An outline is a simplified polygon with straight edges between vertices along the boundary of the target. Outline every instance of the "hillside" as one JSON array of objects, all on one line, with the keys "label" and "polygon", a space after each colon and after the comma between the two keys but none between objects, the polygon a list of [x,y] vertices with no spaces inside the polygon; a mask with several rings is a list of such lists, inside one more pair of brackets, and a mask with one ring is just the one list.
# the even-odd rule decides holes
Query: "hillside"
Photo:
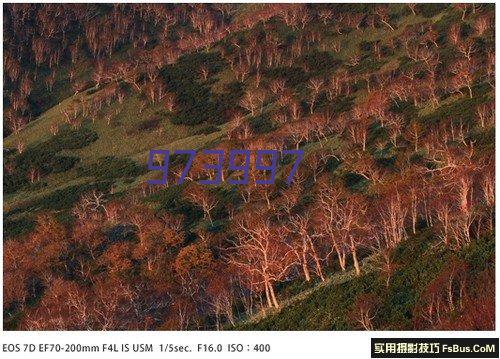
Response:
[{"label": "hillside", "polygon": [[[494,322],[494,185],[495,97],[494,5],[400,4],[282,5],[278,4],[146,5],[68,4],[10,5],[4,5],[4,286],[4,327],[25,330],[83,329],[188,330],[195,329],[322,330],[373,329],[491,329]],[[202,150],[225,150],[219,185],[201,184],[218,177],[217,170],[206,168],[216,160]],[[179,183],[188,158],[177,150],[194,150],[198,153],[183,183]],[[170,159],[152,157],[156,172],[148,169],[150,150],[170,150]],[[304,153],[295,175],[287,183],[295,161],[289,150]],[[230,158],[230,150],[250,149],[249,158]],[[160,180],[166,164],[168,184],[148,185],[148,180]],[[257,184],[272,175],[272,184]]]},{"label": "hillside", "polygon": [[[425,328],[425,323],[419,322],[419,318],[414,315],[414,309],[420,298],[425,295],[429,284],[436,280],[437,275],[443,268],[455,266],[460,259],[467,263],[467,269],[471,275],[476,277],[477,286],[473,291],[482,298],[482,305],[474,308],[469,307],[466,312],[441,324],[444,330],[466,330],[472,328],[483,328],[494,315],[492,311],[494,299],[489,296],[493,283],[485,274],[485,269],[489,269],[494,258],[495,245],[493,238],[485,238],[472,246],[452,255],[439,249],[429,236],[424,233],[422,236],[414,238],[397,249],[394,258],[399,267],[394,273],[388,287],[375,271],[382,266],[378,258],[368,258],[363,266],[363,275],[356,278],[354,268],[345,273],[335,273],[325,282],[316,283],[312,288],[305,289],[301,286],[284,288],[284,295],[289,297],[280,310],[257,314],[242,321],[235,329],[240,330],[355,330],[363,327],[356,317],[355,312],[361,305],[360,298],[369,300],[374,321],[372,329],[383,330],[411,330],[415,328]],[[470,307],[476,305],[469,302]]]}]

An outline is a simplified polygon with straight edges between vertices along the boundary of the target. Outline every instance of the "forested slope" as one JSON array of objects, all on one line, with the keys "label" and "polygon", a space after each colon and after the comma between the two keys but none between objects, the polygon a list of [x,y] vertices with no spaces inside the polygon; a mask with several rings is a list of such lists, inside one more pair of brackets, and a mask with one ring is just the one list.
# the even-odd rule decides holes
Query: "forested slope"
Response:
[{"label": "forested slope", "polygon": [[[243,329],[492,329],[494,322],[494,101],[494,5],[400,4],[285,5],[281,4],[150,5],[144,4],[4,4],[4,326],[9,329],[134,329],[138,330]],[[201,151],[207,149],[229,150],[251,149],[250,183],[240,186],[227,181],[242,178],[244,170],[229,170],[225,161],[220,185],[203,185],[198,182],[216,176],[204,166],[215,160]],[[182,155],[171,155],[167,185],[147,185],[147,180],[161,178],[161,173],[146,169],[151,149],[192,150],[199,152],[183,184],[177,184],[188,159]],[[280,152],[274,184],[257,185],[273,171],[255,170],[256,162],[270,169],[268,159],[257,159],[256,151],[268,149]],[[291,185],[286,180],[294,161],[282,151],[300,149],[305,154]]]}]

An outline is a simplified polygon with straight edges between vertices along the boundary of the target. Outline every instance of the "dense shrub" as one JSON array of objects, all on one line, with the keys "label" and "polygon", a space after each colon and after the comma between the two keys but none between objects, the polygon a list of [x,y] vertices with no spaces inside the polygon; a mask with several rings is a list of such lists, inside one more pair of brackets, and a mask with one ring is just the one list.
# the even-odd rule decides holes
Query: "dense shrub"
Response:
[{"label": "dense shrub", "polygon": [[257,134],[261,134],[270,132],[274,130],[274,124],[271,119],[267,116],[265,115],[261,115],[250,120],[250,125],[253,132]]},{"label": "dense shrub", "polygon": [[94,163],[80,169],[82,175],[88,176],[92,176],[99,180],[108,179],[113,179],[125,177],[136,177],[146,172],[146,168],[138,165],[136,162],[128,158],[120,158],[112,156],[104,156]]},{"label": "dense shrub", "polygon": [[35,221],[24,216],[23,217],[15,219],[4,218],[3,226],[3,230],[4,240],[22,235],[32,231],[35,225]]},{"label": "dense shrub", "polygon": [[178,106],[178,110],[172,118],[172,123],[177,124],[195,125],[206,121],[215,122],[220,114],[218,106],[215,100],[210,87],[206,84],[200,81],[199,68],[204,65],[212,76],[222,69],[224,62],[218,53],[195,53],[181,56],[175,64],[169,65],[161,72],[169,89],[176,94],[176,102]]},{"label": "dense shrub", "polygon": [[85,147],[94,142],[98,139],[97,133],[85,127],[80,128],[75,130],[64,128],[56,135],[51,138],[45,145],[57,152],[63,149],[79,149]]},{"label": "dense shrub", "polygon": [[185,225],[188,227],[198,221],[203,217],[203,212],[191,202],[185,199],[182,195],[185,188],[185,184],[181,185],[177,185],[171,186],[146,198],[146,202],[153,202],[158,204],[158,210],[165,211],[174,214],[183,214],[185,219]]},{"label": "dense shrub", "polygon": [[214,125],[206,125],[202,127],[192,132],[194,133],[191,134],[196,135],[207,135],[216,132],[220,131],[220,128]]},{"label": "dense shrub", "polygon": [[70,156],[64,156],[56,155],[49,164],[51,168],[53,173],[58,173],[67,171],[72,168],[80,161],[80,157]]},{"label": "dense shrub", "polygon": [[161,118],[157,117],[152,118],[141,121],[139,124],[137,124],[135,128],[135,132],[139,132],[137,133],[148,131],[152,131],[157,130],[161,122]]},{"label": "dense shrub", "polygon": [[58,152],[67,149],[78,149],[87,146],[98,139],[98,135],[90,129],[82,128],[75,130],[64,128],[59,133],[48,140],[29,147],[19,155],[12,153],[4,158],[4,164],[10,162],[14,162],[14,172],[10,174],[5,172],[4,177],[4,193],[13,193],[29,183],[29,178],[28,174],[31,169],[37,169],[42,177],[47,174],[64,172],[72,168],[79,161],[79,157],[58,155]]},{"label": "dense shrub", "polygon": [[341,62],[337,59],[335,59],[331,53],[326,51],[321,51],[315,50],[309,52],[302,56],[300,60],[309,70],[311,75],[316,76],[325,75],[333,71],[340,66]]},{"label": "dense shrub", "polygon": [[417,5],[418,13],[427,18],[430,18],[441,12],[443,12],[446,8],[450,6],[449,4],[426,3],[425,3],[423,3]]},{"label": "dense shrub", "polygon": [[303,83],[309,79],[309,74],[306,74],[304,70],[300,67],[276,67],[265,71],[264,74],[267,78],[272,79],[286,79],[287,86],[294,87],[299,84]]}]

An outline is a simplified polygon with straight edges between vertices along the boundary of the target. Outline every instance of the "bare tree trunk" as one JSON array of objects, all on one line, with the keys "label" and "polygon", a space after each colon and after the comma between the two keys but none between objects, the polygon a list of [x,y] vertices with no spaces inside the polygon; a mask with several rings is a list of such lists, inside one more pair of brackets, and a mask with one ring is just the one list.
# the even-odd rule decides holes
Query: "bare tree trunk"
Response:
[{"label": "bare tree trunk", "polygon": [[216,330],[219,331],[220,329],[220,316],[217,310],[216,313]]},{"label": "bare tree trunk", "polygon": [[357,276],[360,276],[361,272],[360,265],[357,257],[357,253],[355,248],[352,248],[352,253],[354,268],[355,266],[355,271]]},{"label": "bare tree trunk", "polygon": [[449,307],[452,312],[455,308],[453,298],[453,278],[450,278],[448,286],[448,297]]},{"label": "bare tree trunk", "polygon": [[346,254],[345,252],[341,252],[340,254],[339,252],[339,264],[343,272],[344,271],[346,270]]},{"label": "bare tree trunk", "polygon": [[279,306],[278,302],[276,298],[274,289],[271,283],[269,282],[268,284],[269,288],[269,292],[271,296],[272,302],[275,308],[279,308]]},{"label": "bare tree trunk", "polygon": [[305,279],[308,282],[311,280],[309,270],[307,264],[306,251],[304,246],[304,248],[302,252],[302,268],[304,273]]},{"label": "bare tree trunk", "polygon": [[332,239],[333,245],[337,255],[339,264],[342,271],[345,271],[346,269],[346,265],[345,254],[342,253],[336,241]]},{"label": "bare tree trunk", "polygon": [[267,280],[266,280],[265,284],[266,294],[266,298],[269,309],[270,308],[273,306],[271,301],[269,288],[269,284]]},{"label": "bare tree trunk", "polygon": [[346,269],[346,260],[345,253],[343,253],[339,250],[338,246],[335,246],[336,251],[338,259],[339,264],[342,271],[345,271]]},{"label": "bare tree trunk", "polygon": [[211,225],[213,225],[212,216],[211,218],[210,210],[206,210],[205,213],[206,213],[206,217],[207,217]]},{"label": "bare tree trunk", "polygon": [[271,209],[271,205],[269,195],[266,191],[265,196],[267,207],[269,209]]},{"label": "bare tree trunk", "polygon": [[324,277],[321,264],[316,251],[314,247],[311,239],[309,237],[309,244],[311,248],[312,255],[315,263],[316,269],[322,281],[325,281],[325,277]]}]

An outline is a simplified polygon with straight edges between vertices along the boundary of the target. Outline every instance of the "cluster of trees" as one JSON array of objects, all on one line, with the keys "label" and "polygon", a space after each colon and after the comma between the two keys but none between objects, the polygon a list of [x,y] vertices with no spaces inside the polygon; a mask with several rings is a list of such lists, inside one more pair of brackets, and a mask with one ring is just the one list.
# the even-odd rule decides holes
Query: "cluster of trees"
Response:
[{"label": "cluster of trees", "polygon": [[[231,33],[265,20],[288,7],[275,5],[266,6],[242,21],[232,21],[238,7],[232,4],[182,5],[175,6],[156,4],[142,5],[103,5],[93,4],[81,5],[53,4],[41,6],[33,4],[7,6],[4,18],[6,22],[4,60],[5,64],[6,106],[5,126],[6,134],[19,132],[31,119],[47,107],[36,98],[44,90],[53,91],[61,68],[67,71],[67,78],[59,82],[68,81],[72,90],[77,93],[94,86],[99,87],[110,84],[111,97],[124,98],[117,88],[121,84],[126,84],[143,96],[146,102],[164,102],[166,108],[170,110],[175,106],[175,96],[167,91],[165,82],[159,77],[160,71],[165,65],[174,63],[183,54],[208,47]],[[87,65],[92,67],[92,79],[80,76],[77,65],[84,59]],[[113,55],[124,51],[128,54],[125,59],[116,59]],[[206,79],[208,75],[207,69],[202,67],[197,71]],[[37,88],[37,82],[46,85]],[[103,92],[101,97],[108,97]]]},{"label": "cluster of trees", "polygon": [[[40,104],[36,98],[45,89],[36,87],[36,83],[44,84],[47,90],[53,91],[61,68],[65,68],[68,77],[63,82],[68,80],[74,92],[79,92],[94,85],[98,87],[109,83],[115,87],[120,83],[128,84],[135,90],[141,92],[151,103],[163,100],[168,104],[171,99],[158,75],[160,69],[167,64],[173,62],[183,53],[207,46],[221,38],[225,33],[231,11],[230,7],[226,10],[217,6],[197,6],[135,5],[131,6],[113,5],[81,5],[54,4],[41,6],[33,4],[7,6],[4,18],[6,24],[4,53],[7,108],[6,125],[10,132],[18,132],[34,116],[40,114],[40,108],[45,109],[46,104]],[[79,75],[77,66],[83,60],[92,61],[93,76],[90,80]],[[125,60],[115,60],[113,54],[126,50],[129,54]],[[175,24],[184,29],[173,33]]]},{"label": "cluster of trees", "polygon": [[[63,113],[65,120],[76,127],[82,117],[98,118],[100,111],[115,101],[122,103],[130,91],[142,92],[146,105],[162,103],[168,112],[186,111],[184,82],[171,72],[183,55],[199,50],[218,52],[230,75],[243,91],[228,114],[228,135],[210,148],[222,150],[304,149],[306,154],[293,184],[236,186],[230,201],[211,187],[198,185],[193,179],[212,176],[202,169],[211,159],[198,155],[177,199],[166,208],[155,211],[143,203],[153,195],[173,190],[167,187],[140,188],[117,199],[114,195],[95,191],[85,194],[72,209],[73,224],[64,226],[52,215],[40,214],[34,232],[4,244],[4,311],[24,329],[220,329],[263,308],[280,308],[282,300],[278,288],[289,281],[326,281],[329,273],[347,271],[351,265],[356,276],[363,275],[362,258],[372,254],[377,260],[380,275],[388,289],[398,265],[393,255],[398,246],[426,228],[433,232],[437,245],[456,252],[494,231],[494,81],[493,10],[476,4],[445,9],[442,21],[405,26],[398,21],[405,14],[426,14],[425,6],[377,6],[264,5],[246,13],[231,5],[140,5],[8,5],[6,13],[13,30],[6,37],[5,61],[7,82],[13,84],[7,120],[30,115],[27,106],[18,102],[30,96],[33,78],[44,66],[54,70],[69,53],[72,66],[83,56],[92,58],[95,63],[91,82],[81,86],[74,82],[75,93],[93,85],[97,91],[89,100],[77,102]],[[478,316],[492,317],[493,279],[486,274],[482,277],[484,292],[475,293],[465,264],[458,260],[439,274],[420,297],[414,312],[416,328],[491,328],[495,320],[479,321]],[[353,301],[352,325],[369,330],[375,328],[378,299],[369,292]],[[343,60],[335,58],[349,42],[350,32],[383,31],[389,39],[362,44]],[[215,68],[203,63],[189,74],[205,85],[213,77]],[[183,163],[172,163],[173,176],[182,175]],[[452,320],[456,312],[467,313],[466,324]],[[29,72],[19,71],[30,58],[36,67]],[[35,17],[41,25],[32,32],[25,31]],[[127,51],[126,59],[116,60],[114,52]],[[256,128],[256,121],[270,121],[264,130]]]}]

